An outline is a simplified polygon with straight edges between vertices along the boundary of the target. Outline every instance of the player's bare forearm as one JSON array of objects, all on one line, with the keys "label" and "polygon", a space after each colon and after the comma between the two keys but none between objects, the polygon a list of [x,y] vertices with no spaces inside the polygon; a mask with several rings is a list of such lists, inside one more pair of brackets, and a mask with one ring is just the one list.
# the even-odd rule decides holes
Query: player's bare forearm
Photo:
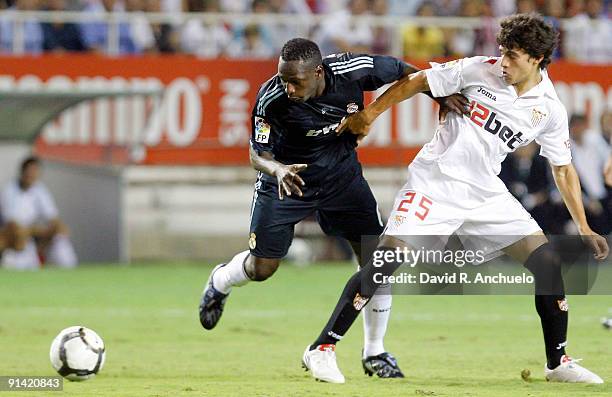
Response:
[{"label": "player's bare forearm", "polygon": [[410,98],[418,93],[429,91],[429,87],[426,75],[424,71],[420,71],[405,76],[396,82],[379,97],[377,99],[364,109],[365,115],[370,123],[377,117],[393,105]]},{"label": "player's bare forearm", "polygon": [[571,163],[567,165],[559,166],[552,166],[555,183],[572,218],[579,230],[581,234],[590,230],[586,217],[583,203],[580,182],[575,169]]},{"label": "player's bare forearm", "polygon": [[336,130],[337,134],[341,134],[346,130],[358,136],[358,141],[367,135],[374,120],[382,113],[393,105],[411,97],[418,93],[429,90],[426,74],[422,71],[402,77],[373,102],[361,111],[350,115],[343,119]]},{"label": "player's bare forearm", "polygon": [[585,213],[579,179],[574,167],[571,163],[563,166],[552,166],[555,183],[561,194],[565,204],[568,209],[573,220],[577,226],[580,234],[587,245],[592,249],[595,259],[600,260],[604,260],[609,255],[609,247],[606,239],[593,231],[588,224]]},{"label": "player's bare forearm", "polygon": [[[422,70],[413,65],[408,63],[405,63],[403,76],[405,77],[411,74],[421,71]],[[438,98],[434,97],[430,90],[422,92],[433,100],[437,102],[442,106],[444,101],[443,98]]]},{"label": "player's bare forearm", "polygon": [[277,168],[282,164],[275,160],[270,152],[263,152],[259,155],[251,146],[249,150],[250,163],[254,169],[268,175],[273,176],[275,175]]},{"label": "player's bare forearm", "polygon": [[260,155],[250,146],[250,160],[253,167],[256,170],[275,177],[277,181],[279,199],[283,199],[285,195],[290,196],[294,193],[299,196],[303,195],[301,188],[305,186],[305,183],[297,173],[307,168],[307,164],[293,164],[287,165],[279,162],[274,159],[271,153],[265,151]]}]

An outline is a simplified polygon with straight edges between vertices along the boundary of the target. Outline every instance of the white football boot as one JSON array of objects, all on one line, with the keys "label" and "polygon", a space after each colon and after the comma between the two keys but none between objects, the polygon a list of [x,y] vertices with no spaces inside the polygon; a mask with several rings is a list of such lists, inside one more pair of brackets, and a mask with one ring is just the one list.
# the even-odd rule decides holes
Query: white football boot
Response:
[{"label": "white football boot", "polygon": [[599,376],[578,364],[581,359],[573,359],[567,355],[563,355],[560,362],[560,365],[554,369],[549,369],[545,364],[545,376],[547,381],[560,382],[581,383],[602,384],[604,382]]},{"label": "white football boot", "polygon": [[306,371],[310,370],[314,378],[320,381],[332,383],[345,383],[345,379],[343,375],[340,371],[337,365],[335,350],[335,345],[331,344],[326,344],[320,345],[314,350],[310,350],[310,345],[306,347],[306,349],[303,355],[302,366]]}]

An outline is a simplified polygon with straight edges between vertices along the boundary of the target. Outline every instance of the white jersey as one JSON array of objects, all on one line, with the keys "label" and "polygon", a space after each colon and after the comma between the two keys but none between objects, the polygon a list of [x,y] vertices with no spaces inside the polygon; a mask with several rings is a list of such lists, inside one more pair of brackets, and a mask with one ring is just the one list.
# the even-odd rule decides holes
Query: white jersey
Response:
[{"label": "white jersey", "polygon": [[545,70],[541,72],[542,81],[519,98],[513,86],[506,84],[501,75],[501,58],[491,57],[472,57],[441,64],[432,64],[433,68],[425,70],[432,94],[437,98],[457,93],[463,94],[470,101],[470,117],[449,112],[446,119],[438,128],[432,140],[422,148],[414,161],[423,164],[437,163],[442,173],[455,179],[463,181],[489,192],[502,192],[507,190],[504,184],[497,176],[501,169],[501,164],[508,153],[535,140],[541,147],[540,154],[546,157],[554,165],[565,165],[571,162],[567,113],[559,99]]},{"label": "white jersey", "polygon": [[49,221],[58,217],[58,211],[53,198],[45,186],[41,182],[37,182],[25,191],[21,189],[17,181],[12,181],[3,189],[0,204],[0,208],[3,222],[13,221],[24,226],[30,226],[36,223]]}]

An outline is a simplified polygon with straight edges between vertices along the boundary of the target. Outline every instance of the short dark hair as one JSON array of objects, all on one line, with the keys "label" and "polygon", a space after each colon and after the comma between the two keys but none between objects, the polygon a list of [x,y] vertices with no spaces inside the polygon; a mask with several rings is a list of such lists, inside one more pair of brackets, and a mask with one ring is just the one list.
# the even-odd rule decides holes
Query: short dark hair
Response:
[{"label": "short dark hair", "polygon": [[23,174],[24,172],[29,166],[34,165],[39,165],[40,161],[38,157],[34,156],[29,156],[23,160],[20,166],[20,174]]},{"label": "short dark hair", "polygon": [[286,42],[281,49],[281,59],[285,61],[302,61],[311,63],[315,66],[322,64],[322,56],[319,48],[317,44],[310,40],[302,38],[295,38]]},{"label": "short dark hair", "polygon": [[520,48],[533,58],[544,57],[539,65],[542,70],[551,62],[551,57],[554,50],[558,44],[559,33],[554,29],[552,25],[545,21],[541,15],[534,13],[529,14],[516,14],[503,19],[500,24],[501,29],[497,36],[497,43],[502,46],[508,49]]}]

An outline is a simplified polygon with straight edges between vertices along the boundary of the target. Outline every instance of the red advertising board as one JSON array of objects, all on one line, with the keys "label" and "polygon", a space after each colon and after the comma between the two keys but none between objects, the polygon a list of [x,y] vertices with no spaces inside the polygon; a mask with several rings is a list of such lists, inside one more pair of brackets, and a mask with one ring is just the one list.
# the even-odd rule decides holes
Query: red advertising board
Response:
[{"label": "red advertising board", "polygon": [[[44,84],[66,88],[88,87],[109,88],[133,87],[164,88],[164,94],[160,101],[144,98],[133,98],[96,100],[66,111],[44,128],[36,144],[36,151],[43,156],[83,162],[130,162],[142,164],[161,164],[224,165],[247,164],[251,108],[259,86],[276,72],[275,61],[201,60],[186,56],[156,56],[109,58],[93,55],[48,56],[36,57],[1,57],[0,87],[19,88],[35,88]],[[423,144],[431,138],[436,125],[436,108],[428,97],[420,95],[397,106],[377,120],[373,133],[359,150],[360,160],[369,165],[406,165]],[[612,107],[612,74],[609,66],[598,66],[559,63],[551,65],[549,73],[569,113],[588,113],[595,127],[602,110]],[[374,93],[365,100],[372,100]]]}]

